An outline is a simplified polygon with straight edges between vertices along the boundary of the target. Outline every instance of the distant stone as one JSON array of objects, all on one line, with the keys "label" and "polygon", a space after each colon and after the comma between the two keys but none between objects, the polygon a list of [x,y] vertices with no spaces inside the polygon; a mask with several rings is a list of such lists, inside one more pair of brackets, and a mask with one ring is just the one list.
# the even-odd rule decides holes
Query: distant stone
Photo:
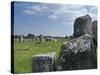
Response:
[{"label": "distant stone", "polygon": [[90,69],[98,67],[97,66],[97,64],[96,57],[97,59],[96,55],[93,41],[93,37],[89,34],[84,34],[84,35],[80,37],[66,42],[62,45],[59,58],[61,59],[59,59],[62,70],[70,70],[85,69]]},{"label": "distant stone", "polygon": [[73,36],[76,37],[78,37],[82,35],[87,34],[93,35],[92,30],[92,21],[91,17],[87,14],[87,15],[76,18],[75,22],[74,23],[74,32]]},{"label": "distant stone", "polygon": [[44,37],[41,33],[38,37],[39,37],[39,42],[42,43],[44,41]]},{"label": "distant stone", "polygon": [[24,41],[24,35],[20,35],[19,40],[22,44]]},{"label": "distant stone", "polygon": [[97,20],[93,21],[92,29],[95,40],[97,41]]},{"label": "distant stone", "polygon": [[53,53],[43,54],[34,55],[32,58],[32,72],[45,72],[54,71],[55,67],[55,57],[56,53],[54,51]]},{"label": "distant stone", "polygon": [[53,37],[48,36],[47,38],[46,36],[46,41],[51,41],[52,39],[51,38]]},{"label": "distant stone", "polygon": [[35,39],[36,42],[39,42],[39,37],[36,36]]},{"label": "distant stone", "polygon": [[45,41],[52,41],[56,42],[58,40],[53,37],[51,36],[46,36],[45,39]]}]

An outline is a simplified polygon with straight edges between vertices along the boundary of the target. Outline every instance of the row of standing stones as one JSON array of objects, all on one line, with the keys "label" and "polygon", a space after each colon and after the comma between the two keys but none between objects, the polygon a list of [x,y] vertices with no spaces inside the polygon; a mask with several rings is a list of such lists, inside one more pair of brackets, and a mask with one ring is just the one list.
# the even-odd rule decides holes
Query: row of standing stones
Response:
[{"label": "row of standing stones", "polygon": [[94,21],[92,24],[92,20],[90,16],[88,15],[84,15],[86,16],[83,16],[76,18],[74,25],[74,32],[73,37],[75,38],[65,42],[61,47],[61,49],[59,55],[59,61],[57,62],[58,64],[55,63],[56,55],[56,53],[41,54],[33,56],[32,59],[32,72],[41,72],[58,71],[72,70],[87,69],[93,69],[97,68],[97,50],[96,52],[97,46],[97,21]]},{"label": "row of standing stones", "polygon": [[[54,37],[50,36],[45,36],[42,34],[38,35],[40,36],[32,36],[28,37],[28,36],[21,35],[17,36],[19,35],[15,36],[14,37],[14,41],[22,43],[28,42],[32,41],[31,42],[43,43],[42,42],[54,41],[55,42],[58,40]],[[12,39],[12,41],[13,41],[13,40]]]}]

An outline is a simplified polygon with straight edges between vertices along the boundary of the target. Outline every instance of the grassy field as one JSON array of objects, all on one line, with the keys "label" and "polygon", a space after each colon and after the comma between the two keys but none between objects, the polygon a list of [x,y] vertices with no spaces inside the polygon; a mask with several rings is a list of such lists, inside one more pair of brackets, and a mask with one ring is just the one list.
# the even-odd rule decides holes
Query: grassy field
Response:
[{"label": "grassy field", "polygon": [[53,41],[40,43],[32,42],[23,43],[15,42],[14,45],[14,73],[28,73],[32,72],[32,56],[34,55],[44,53],[42,54],[50,52],[56,52],[57,59],[58,57],[61,46],[64,41],[65,40],[62,41],[60,40],[55,42]]}]

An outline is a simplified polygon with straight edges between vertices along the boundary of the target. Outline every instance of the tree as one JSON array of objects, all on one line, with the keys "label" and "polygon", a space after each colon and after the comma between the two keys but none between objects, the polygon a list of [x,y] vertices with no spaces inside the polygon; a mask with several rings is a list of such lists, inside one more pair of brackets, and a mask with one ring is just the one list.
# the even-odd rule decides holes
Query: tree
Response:
[{"label": "tree", "polygon": [[65,38],[66,39],[69,37],[66,35]]},{"label": "tree", "polygon": [[29,33],[27,36],[27,38],[34,38],[36,36],[33,34]]}]

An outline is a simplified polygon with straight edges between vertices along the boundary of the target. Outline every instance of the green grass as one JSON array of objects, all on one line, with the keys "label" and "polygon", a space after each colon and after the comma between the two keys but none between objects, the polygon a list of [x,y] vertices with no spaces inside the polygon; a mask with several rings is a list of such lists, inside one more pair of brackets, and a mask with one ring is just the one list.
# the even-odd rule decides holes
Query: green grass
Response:
[{"label": "green grass", "polygon": [[62,41],[60,40],[56,42],[53,41],[49,42],[38,43],[34,42],[21,43],[17,42],[14,43],[14,73],[28,73],[32,72],[32,56],[37,54],[41,54],[42,52],[42,54],[50,52],[56,52],[56,61],[58,59],[59,53],[61,46],[64,41],[65,40]]}]

